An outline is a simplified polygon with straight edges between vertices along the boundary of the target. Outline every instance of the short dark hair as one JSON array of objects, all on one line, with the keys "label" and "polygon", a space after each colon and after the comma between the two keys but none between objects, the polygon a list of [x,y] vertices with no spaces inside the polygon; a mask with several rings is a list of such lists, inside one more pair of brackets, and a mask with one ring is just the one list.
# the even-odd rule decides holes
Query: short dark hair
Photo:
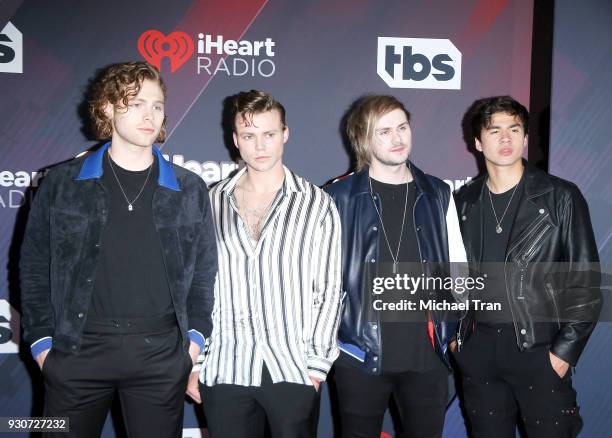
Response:
[{"label": "short dark hair", "polygon": [[[149,63],[139,61],[114,64],[105,69],[98,77],[93,85],[89,106],[89,111],[97,139],[104,140],[112,137],[113,129],[111,121],[105,113],[105,107],[108,102],[118,108],[127,108],[129,101],[139,93],[144,80],[150,80],[158,83],[165,98],[166,92],[166,86],[157,69]],[[156,142],[163,142],[166,137],[166,120],[165,118]]]},{"label": "short dark hair", "polygon": [[474,136],[479,140],[481,139],[481,130],[490,127],[492,115],[496,113],[506,113],[512,116],[518,117],[523,127],[526,136],[528,132],[529,114],[526,108],[512,97],[507,96],[496,96],[480,99],[475,102],[472,107],[471,129]]},{"label": "short dark hair", "polygon": [[241,115],[245,123],[251,123],[253,115],[274,110],[279,111],[281,120],[283,127],[286,127],[285,114],[285,109],[281,103],[276,100],[271,94],[256,90],[251,90],[249,91],[241,92],[234,96],[232,108],[232,125],[234,132],[236,128],[235,120],[237,115]]}]

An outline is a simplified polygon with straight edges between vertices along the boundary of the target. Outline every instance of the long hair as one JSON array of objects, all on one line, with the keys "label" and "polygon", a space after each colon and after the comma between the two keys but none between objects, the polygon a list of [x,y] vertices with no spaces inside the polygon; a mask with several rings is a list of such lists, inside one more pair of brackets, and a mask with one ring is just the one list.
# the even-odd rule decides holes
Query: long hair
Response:
[{"label": "long hair", "polygon": [[402,110],[406,115],[408,122],[410,122],[410,114],[399,100],[392,96],[388,95],[367,95],[357,100],[352,106],[351,110],[346,123],[346,132],[357,159],[356,170],[360,171],[371,164],[371,145],[374,139],[375,127],[382,116],[396,109]]}]

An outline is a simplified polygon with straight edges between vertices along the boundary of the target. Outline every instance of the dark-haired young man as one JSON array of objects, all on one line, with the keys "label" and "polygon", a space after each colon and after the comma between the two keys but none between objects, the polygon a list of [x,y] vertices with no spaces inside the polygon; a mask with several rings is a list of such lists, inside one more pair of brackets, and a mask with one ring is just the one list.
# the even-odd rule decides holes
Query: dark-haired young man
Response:
[{"label": "dark-haired young man", "polygon": [[[425,173],[408,160],[412,149],[412,136],[409,113],[401,102],[391,95],[369,95],[360,99],[353,105],[347,121],[347,133],[357,158],[357,171],[324,188],[334,200],[339,212],[343,229],[343,287],[346,293],[339,331],[340,358],[336,361],[334,379],[337,388],[343,438],[376,438],[380,436],[384,415],[392,395],[395,399],[400,411],[404,431],[408,437],[441,437],[448,398],[449,364],[447,354],[447,344],[456,329],[456,320],[449,319],[447,312],[430,311],[420,306],[434,301],[455,303],[451,293],[426,288],[380,291],[373,289],[373,277],[392,283],[395,278],[450,278],[451,263],[466,262],[455,206],[449,186],[441,180]],[[405,301],[415,306],[396,311]]]},{"label": "dark-haired young man", "polygon": [[35,197],[29,217],[21,254],[21,278],[24,334],[43,373],[46,390],[44,415],[69,417],[70,437],[99,437],[114,395],[118,391],[128,434],[132,437],[180,437],[182,433],[183,403],[188,375],[210,332],[214,282],[217,269],[217,255],[207,188],[204,182],[195,175],[166,161],[153,143],[165,138],[165,87],[158,71],[147,63],[135,62],[113,65],[104,71],[93,86],[90,110],[99,138],[111,140],[97,151],[55,167],[48,174]]},{"label": "dark-haired young man", "polygon": [[[219,274],[215,289],[213,330],[200,377],[202,398],[211,437],[251,438],[262,436],[266,416],[274,438],[297,438],[314,436],[315,432],[311,417],[318,391],[338,353],[336,338],[340,305],[340,224],[337,211],[330,197],[320,189],[292,172],[283,165],[283,150],[289,136],[284,107],[269,94],[253,90],[235,95],[233,102],[233,139],[246,166],[233,177],[223,180],[211,190],[210,194],[219,254]],[[190,393],[197,401],[197,380],[190,378]]]},{"label": "dark-haired young man", "polygon": [[601,307],[599,277],[591,271],[598,262],[598,254],[585,200],[576,185],[541,171],[521,158],[527,144],[528,114],[525,107],[508,95],[479,100],[473,106],[472,126],[476,147],[484,156],[487,172],[461,189],[457,196],[457,205],[470,267],[486,280],[486,287],[478,298],[500,306],[502,310],[470,312],[461,323],[456,357],[462,375],[464,404],[473,437],[514,437],[518,416],[522,419],[528,437],[575,437],[582,425],[571,380],[570,367],[575,367],[593,329]]}]

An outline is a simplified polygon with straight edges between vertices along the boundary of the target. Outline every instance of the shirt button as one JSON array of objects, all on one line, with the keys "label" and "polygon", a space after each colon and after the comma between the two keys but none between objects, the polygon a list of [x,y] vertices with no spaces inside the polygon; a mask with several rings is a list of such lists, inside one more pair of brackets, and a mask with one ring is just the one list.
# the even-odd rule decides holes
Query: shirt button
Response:
[{"label": "shirt button", "polygon": [[375,258],[373,258],[369,261],[372,263],[375,263],[376,259],[375,261]]},{"label": "shirt button", "polygon": [[467,218],[464,214],[461,218],[462,221],[466,221]]},{"label": "shirt button", "polygon": [[428,261],[426,259],[422,259],[422,263],[426,263]]},{"label": "shirt button", "polygon": [[543,209],[539,209],[539,214],[544,214],[545,212],[545,210]]},{"label": "shirt button", "polygon": [[421,227],[419,226],[417,226],[416,229],[417,232],[421,231]]},{"label": "shirt button", "polygon": [[520,332],[523,336],[524,335],[527,333],[526,328],[525,330],[524,328],[520,330]]},{"label": "shirt button", "polygon": [[523,342],[522,346],[525,348],[529,347],[528,346],[528,343],[527,342]]},{"label": "shirt button", "polygon": [[376,356],[374,356],[373,359],[375,362],[378,361],[378,357]]},{"label": "shirt button", "polygon": [[377,372],[377,368],[376,367],[372,369],[373,372]]},{"label": "shirt button", "polygon": [[372,327],[373,330],[377,330],[378,327],[377,324],[373,324]]},{"label": "shirt button", "polygon": [[92,283],[92,279],[90,278],[89,278],[85,281],[88,283]]},{"label": "shirt button", "polygon": [[79,319],[82,319],[84,316],[84,314],[82,313],[80,313],[77,315]]},{"label": "shirt button", "polygon": [[377,231],[378,228],[375,226],[372,228],[374,231]]},{"label": "shirt button", "polygon": [[96,243],[94,246],[97,248],[99,248],[101,246],[100,243]]}]

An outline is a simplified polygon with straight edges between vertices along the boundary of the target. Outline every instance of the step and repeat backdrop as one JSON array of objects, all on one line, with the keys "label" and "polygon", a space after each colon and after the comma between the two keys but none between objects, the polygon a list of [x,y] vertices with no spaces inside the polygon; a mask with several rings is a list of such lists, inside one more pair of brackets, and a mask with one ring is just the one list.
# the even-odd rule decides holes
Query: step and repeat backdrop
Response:
[{"label": "step and repeat backdrop", "polygon": [[[159,146],[169,160],[192,171],[212,185],[239,167],[235,151],[223,127],[223,100],[241,90],[260,89],[271,93],[286,106],[290,136],[284,162],[297,173],[320,185],[351,170],[351,162],[341,130],[342,119],[352,102],[365,93],[393,94],[404,102],[413,115],[413,161],[425,171],[443,178],[455,190],[478,173],[477,162],[464,135],[464,114],[475,99],[490,95],[509,94],[529,105],[533,10],[532,0],[437,0],[425,2],[398,0],[375,1],[371,0],[255,0],[95,1],[57,0],[52,2],[4,0],[0,6],[0,350],[0,416],[39,416],[43,394],[39,372],[29,355],[28,347],[20,343],[19,314],[18,255],[29,204],[47,167],[69,159],[98,144],[91,136],[86,113],[86,88],[98,70],[114,62],[144,59],[160,68],[167,84],[168,140]],[[201,411],[187,402],[184,437],[206,436]],[[328,390],[323,391],[318,435],[331,438],[334,425]],[[466,433],[456,400],[450,404],[444,436],[463,437]],[[109,416],[103,437],[122,436],[117,417]],[[396,436],[390,416],[385,421],[385,435]]]},{"label": "step and repeat backdrop", "polygon": [[569,0],[560,0],[555,3],[550,144],[549,168],[551,173],[575,182],[584,194],[589,206],[604,275],[604,308],[601,319],[592,336],[578,366],[574,379],[578,392],[578,400],[585,423],[581,437],[609,437],[612,429],[612,417],[609,410],[612,405],[612,323],[612,304],[610,297],[612,286],[612,182],[610,170],[612,166],[612,117],[610,75],[612,67],[612,3],[606,0],[592,0],[581,3],[580,7]]}]

